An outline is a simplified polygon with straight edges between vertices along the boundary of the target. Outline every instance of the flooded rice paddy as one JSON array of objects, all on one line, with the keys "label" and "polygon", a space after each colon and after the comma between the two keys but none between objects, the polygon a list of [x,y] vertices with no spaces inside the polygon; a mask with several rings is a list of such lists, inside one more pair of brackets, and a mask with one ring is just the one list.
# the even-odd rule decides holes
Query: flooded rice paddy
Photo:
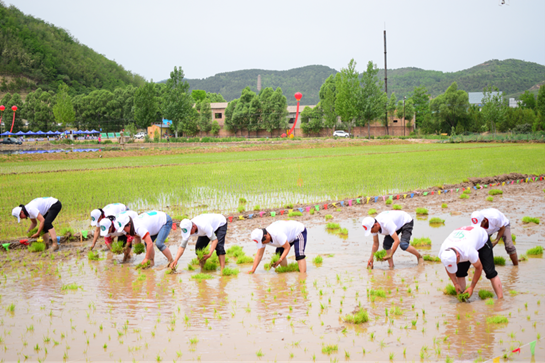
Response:
[{"label": "flooded rice paddy", "polygon": [[[532,257],[513,267],[501,243],[493,251],[507,259],[506,266],[497,266],[506,297],[491,304],[478,297],[478,290],[493,290],[483,275],[469,303],[459,303],[456,297],[444,295],[442,291],[450,281],[441,263],[428,263],[418,267],[413,256],[398,249],[394,258],[395,270],[389,270],[386,262],[376,263],[374,271],[364,268],[371,252],[372,238],[365,238],[360,223],[366,207],[356,207],[349,212],[332,213],[336,222],[349,231],[347,239],[326,232],[324,215],[308,217],[307,272],[279,274],[262,269],[274,250],[269,248],[255,275],[246,274],[252,265],[237,265],[232,258],[227,266],[240,268],[239,276],[221,276],[219,272],[211,272],[212,279],[200,281],[191,278],[200,271],[189,271],[185,268],[194,256],[194,244],[190,246],[180,261],[177,274],[165,275],[166,259],[156,250],[156,268],[138,272],[134,268],[144,256],[135,256],[126,264],[121,263],[121,257],[101,252],[102,261],[89,261],[85,251],[62,258],[39,257],[23,251],[4,252],[0,291],[0,356],[3,361],[138,361],[331,361],[484,361],[499,357],[508,361],[545,361],[545,345],[542,337],[545,333],[545,290],[541,276],[545,270],[542,256]],[[532,247],[545,244],[544,225],[523,225],[519,220],[526,215],[543,216],[543,195],[528,190],[523,199],[519,196],[505,197],[495,205],[510,218],[519,256]],[[436,255],[442,242],[453,229],[468,224],[470,211],[480,203],[479,208],[489,206],[480,202],[469,203],[452,200],[446,212],[434,203],[429,203],[430,215],[446,219],[445,226],[431,228],[427,220],[416,219],[413,237],[431,237],[433,246],[419,251]],[[238,243],[250,257],[256,252],[255,244],[249,242],[248,232],[257,225],[266,226],[272,218],[230,224],[227,247]],[[342,317],[361,308],[368,312],[369,322],[358,325],[343,322]],[[503,324],[487,324],[487,317],[502,315],[509,321]],[[405,201],[404,208],[414,216],[414,201]],[[539,338],[533,358],[527,344]],[[370,290],[384,290],[386,297],[370,296]],[[320,266],[310,262],[319,255],[324,257]],[[68,247],[62,246],[58,253],[61,257]],[[510,352],[522,345],[520,354]],[[170,244],[171,251],[176,252],[177,244]],[[179,232],[173,231],[170,236],[175,240]]]}]

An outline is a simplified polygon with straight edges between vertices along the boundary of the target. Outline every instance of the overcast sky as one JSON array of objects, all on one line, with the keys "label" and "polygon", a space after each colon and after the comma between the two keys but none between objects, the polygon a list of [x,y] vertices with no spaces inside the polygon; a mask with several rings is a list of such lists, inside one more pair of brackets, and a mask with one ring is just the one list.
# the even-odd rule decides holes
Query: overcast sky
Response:
[{"label": "overcast sky", "polygon": [[134,72],[154,81],[166,79],[174,66],[181,66],[187,78],[205,78],[223,72],[247,69],[285,70],[315,64],[328,66],[339,70],[354,58],[358,64],[357,69],[362,72],[370,59],[380,68],[384,68],[383,29],[387,29],[388,68],[416,67],[424,69],[451,72],[466,69],[489,60],[514,58],[545,65],[545,0],[506,0],[507,5],[499,6],[501,0],[339,0],[331,1],[309,0],[286,1],[234,0],[147,0],[4,0],[7,5],[14,5],[23,12],[68,30],[79,41]]}]

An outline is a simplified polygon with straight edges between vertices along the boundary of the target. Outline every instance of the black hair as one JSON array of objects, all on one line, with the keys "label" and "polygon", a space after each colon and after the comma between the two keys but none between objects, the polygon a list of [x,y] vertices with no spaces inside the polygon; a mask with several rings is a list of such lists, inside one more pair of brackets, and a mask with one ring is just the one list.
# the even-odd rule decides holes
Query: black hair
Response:
[{"label": "black hair", "polygon": [[128,233],[129,236],[133,236],[134,238],[135,234],[134,224],[132,218],[132,217],[129,216],[129,219],[130,229]]},{"label": "black hair", "polygon": [[265,240],[265,238],[268,233],[266,229],[264,228],[261,230],[263,231],[263,235],[261,243],[262,242],[266,241]]},{"label": "black hair", "polygon": [[23,212],[28,219],[29,216],[28,211],[26,209],[25,205],[22,204],[18,206],[21,207],[21,208]]}]

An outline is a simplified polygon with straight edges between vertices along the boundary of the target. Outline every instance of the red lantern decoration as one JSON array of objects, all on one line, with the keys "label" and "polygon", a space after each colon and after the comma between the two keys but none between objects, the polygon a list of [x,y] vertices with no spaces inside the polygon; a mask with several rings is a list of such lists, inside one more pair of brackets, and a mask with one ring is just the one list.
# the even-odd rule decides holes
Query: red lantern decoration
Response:
[{"label": "red lantern decoration", "polygon": [[300,92],[296,92],[294,96],[297,101],[300,101],[301,97],[302,99],[302,94]]},{"label": "red lantern decoration", "polygon": [[0,110],[2,113],[5,109],[5,106],[1,105],[0,106]]},{"label": "red lantern decoration", "polygon": [[15,106],[11,106],[13,107],[11,108],[13,111],[14,112],[18,111],[17,110],[17,106],[13,105]]}]

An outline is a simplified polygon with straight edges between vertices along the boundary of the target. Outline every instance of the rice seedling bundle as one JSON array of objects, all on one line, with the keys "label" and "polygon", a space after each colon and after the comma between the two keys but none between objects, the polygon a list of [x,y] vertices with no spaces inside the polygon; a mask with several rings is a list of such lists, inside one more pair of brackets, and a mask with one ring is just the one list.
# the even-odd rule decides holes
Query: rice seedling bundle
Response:
[{"label": "rice seedling bundle", "polygon": [[429,224],[444,224],[445,220],[437,217],[434,217],[429,220]]},{"label": "rice seedling bundle", "polygon": [[529,223],[533,223],[538,224],[540,223],[540,219],[536,217],[532,217],[526,216],[524,218],[523,216],[522,222],[526,224]]},{"label": "rice seedling bundle", "polygon": [[112,253],[118,255],[123,253],[123,243],[121,242],[116,242],[118,241],[114,242],[113,241],[111,248]]},{"label": "rice seedling bundle", "polygon": [[441,208],[448,208],[448,205],[446,203],[442,203]]},{"label": "rice seedling bundle", "polygon": [[458,197],[461,199],[469,199],[469,196],[466,194],[462,194]]},{"label": "rice seedling bundle", "polygon": [[45,250],[45,243],[41,242],[33,242],[28,248],[29,251],[32,252],[41,252]]},{"label": "rice seedling bundle", "polygon": [[265,264],[264,266],[265,270],[270,270],[271,266],[275,263],[280,259],[280,254],[274,254],[271,259],[270,262]]},{"label": "rice seedling bundle", "polygon": [[237,257],[244,254],[242,247],[238,245],[234,245],[232,246],[226,250],[226,254],[230,256]]},{"label": "rice seedling bundle", "polygon": [[288,213],[288,217],[301,216],[302,216],[302,213],[299,211],[292,211]]},{"label": "rice seedling bundle", "polygon": [[489,202],[493,202],[494,198],[491,196],[489,196],[485,199]]},{"label": "rice seedling bundle", "polygon": [[99,256],[99,252],[97,251],[89,251],[88,254],[88,259],[92,261],[98,261],[100,259]]},{"label": "rice seedling bundle", "polygon": [[76,284],[77,283],[70,283],[72,284],[67,284],[62,286],[61,289],[62,291],[69,290],[75,290],[83,288],[81,286]]},{"label": "rice seedling bundle", "polygon": [[537,246],[528,250],[527,250],[526,254],[529,255],[542,255],[543,253],[544,248],[541,246]]},{"label": "rice seedling bundle", "polygon": [[229,276],[238,275],[240,269],[234,268],[225,267],[222,272],[222,275],[225,276]]},{"label": "rice seedling bundle", "polygon": [[463,194],[471,194],[471,189],[465,189],[463,192]]},{"label": "rice seedling bundle", "polygon": [[393,207],[394,210],[402,210],[402,206],[397,204],[394,204]]},{"label": "rice seedling bundle", "polygon": [[330,355],[331,353],[339,351],[338,350],[338,345],[327,345],[322,348],[322,353]]},{"label": "rice seedling bundle", "polygon": [[458,300],[461,302],[464,302],[468,300],[470,296],[469,297],[469,293],[461,293],[456,295]]},{"label": "rice seedling bundle", "polygon": [[213,276],[209,274],[202,273],[198,273],[191,276],[191,278],[198,280],[211,279],[213,278]]},{"label": "rice seedling bundle", "polygon": [[385,204],[389,205],[393,203],[391,199],[387,199],[385,203]]},{"label": "rice seedling bundle", "polygon": [[498,189],[492,189],[488,191],[488,194],[491,196],[498,195],[502,195],[503,193],[503,191]]},{"label": "rice seedling bundle", "polygon": [[[36,227],[34,228],[27,233],[27,237],[29,237],[29,238],[33,235],[38,231],[38,227]],[[39,235],[40,237],[44,235],[45,233],[46,232],[42,230]]]},{"label": "rice seedling bundle", "polygon": [[326,220],[329,220],[333,218],[334,217],[330,214],[327,214],[325,217]]},{"label": "rice seedling bundle", "polygon": [[485,300],[489,298],[493,298],[495,294],[487,290],[479,290],[479,294],[478,292],[479,297],[483,300]]},{"label": "rice seedling bundle", "polygon": [[496,315],[498,316],[487,317],[487,323],[490,324],[504,324],[508,323],[508,319],[505,317],[500,315]]},{"label": "rice seedling bundle", "polygon": [[436,256],[432,256],[427,254],[422,256],[424,260],[424,261],[433,262],[441,262],[440,258]]},{"label": "rice seedling bundle", "polygon": [[204,256],[209,254],[210,253],[210,249],[208,245],[204,248],[200,249],[196,249],[195,251],[197,255],[198,260],[201,260]]},{"label": "rice seedling bundle", "polygon": [[139,255],[145,252],[146,249],[144,244],[142,243],[136,243],[134,246],[133,250],[136,255]]},{"label": "rice seedling bundle", "polygon": [[369,321],[369,319],[367,311],[360,309],[359,311],[354,314],[348,314],[343,317],[343,320],[348,323],[357,324],[361,324]]},{"label": "rice seedling bundle", "polygon": [[137,270],[149,268],[151,264],[151,263],[149,260],[144,263],[142,263],[138,264],[135,268]]},{"label": "rice seedling bundle", "polygon": [[384,250],[379,250],[375,252],[374,256],[376,261],[382,261],[387,254],[387,251],[383,249]]},{"label": "rice seedling bundle", "polygon": [[274,270],[278,273],[282,273],[299,271],[299,266],[297,262],[294,262],[290,263],[286,266],[279,266]]},{"label": "rice seedling bundle", "polygon": [[323,257],[321,256],[317,256],[313,259],[313,263],[315,264],[319,264],[323,263]]},{"label": "rice seedling bundle", "polygon": [[241,256],[240,256],[236,259],[236,263],[238,264],[242,264],[253,263],[253,258],[249,256],[243,255]]},{"label": "rice seedling bundle", "polygon": [[370,215],[377,214],[377,210],[374,208],[372,208],[368,210],[368,215]]},{"label": "rice seedling bundle", "polygon": [[331,223],[327,223],[326,228],[329,229],[339,229],[340,227],[341,226],[337,223],[329,222]]},{"label": "rice seedling bundle", "polygon": [[339,232],[339,234],[344,235],[348,235],[348,229],[346,228],[341,228]]},{"label": "rice seedling bundle", "polygon": [[506,261],[504,257],[500,256],[494,256],[494,264],[500,266],[505,266]]},{"label": "rice seedling bundle", "polygon": [[423,215],[428,215],[428,209],[420,207],[419,207],[417,208],[416,209],[416,214]]},{"label": "rice seedling bundle", "polygon": [[261,209],[262,208],[258,205],[257,205],[252,209],[255,211],[260,211]]},{"label": "rice seedling bundle", "polygon": [[445,295],[447,295],[456,296],[457,294],[455,287],[451,284],[448,284],[443,291]]},{"label": "rice seedling bundle", "polygon": [[410,245],[416,247],[431,247],[432,242],[430,238],[426,237],[421,237],[423,238],[414,238],[413,241],[411,241]]},{"label": "rice seedling bundle", "polygon": [[381,289],[375,290],[371,289],[369,292],[369,295],[372,296],[380,297],[385,298],[386,296],[386,294],[385,290]]}]

